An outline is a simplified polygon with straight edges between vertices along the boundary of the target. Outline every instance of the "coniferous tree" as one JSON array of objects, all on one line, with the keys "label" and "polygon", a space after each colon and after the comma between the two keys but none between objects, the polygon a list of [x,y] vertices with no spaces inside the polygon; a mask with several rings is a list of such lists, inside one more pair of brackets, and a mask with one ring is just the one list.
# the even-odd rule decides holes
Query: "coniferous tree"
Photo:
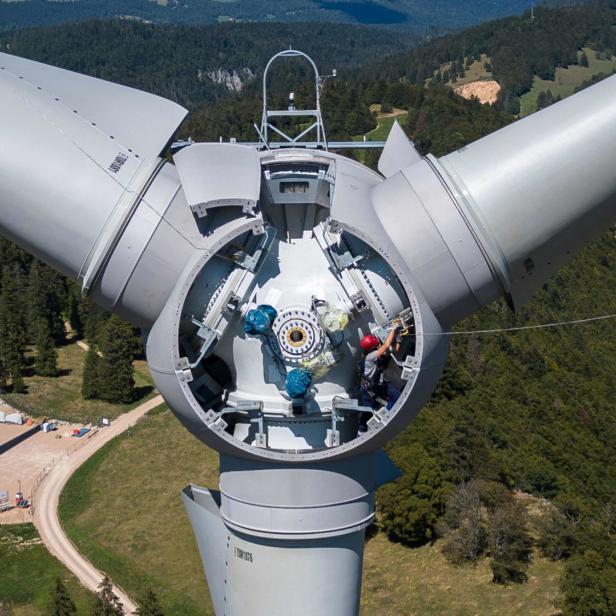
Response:
[{"label": "coniferous tree", "polygon": [[105,321],[99,336],[100,350],[101,355],[99,363],[99,384],[98,397],[109,402],[120,403],[128,403],[132,401],[134,396],[134,369],[133,365],[134,343],[134,335],[131,325],[114,315]]},{"label": "coniferous tree", "polygon": [[140,603],[135,613],[138,616],[165,616],[155,592],[152,589],[148,590],[143,599]]},{"label": "coniferous tree", "polygon": [[37,353],[35,364],[35,369],[38,374],[44,376],[57,376],[57,354],[55,350],[55,343],[63,340],[65,336],[65,328],[62,313],[63,307],[66,303],[66,287],[64,279],[53,270],[37,260],[33,260],[29,271],[26,297],[29,339],[35,344]]},{"label": "coniferous tree", "polygon": [[82,396],[86,399],[94,399],[99,397],[100,385],[99,371],[100,369],[100,357],[97,348],[92,343],[90,346],[86,354],[82,377]]},{"label": "coniferous tree", "polygon": [[56,579],[54,593],[47,611],[47,616],[73,616],[76,612],[76,607],[69,594],[62,580],[58,577]]},{"label": "coniferous tree", "polygon": [[113,591],[112,583],[108,576],[105,576],[98,588],[92,613],[92,616],[122,616],[125,614],[119,599]]},{"label": "coniferous tree", "polygon": [[58,375],[57,362],[57,354],[51,333],[49,329],[48,322],[42,318],[38,318],[36,325],[36,336],[35,340],[36,350],[35,369],[37,374],[41,376],[54,377]]},{"label": "coniferous tree", "polygon": [[441,469],[435,459],[428,455],[423,446],[411,445],[401,451],[398,451],[395,460],[396,465],[403,470],[403,475],[394,482],[386,485],[378,492],[380,514],[379,525],[389,538],[410,545],[420,545],[434,538],[438,516],[443,507],[444,495],[444,482]]},{"label": "coniferous tree", "polygon": [[30,329],[30,337],[34,342],[38,334],[40,318],[45,320],[51,337],[56,342],[62,342],[65,337],[65,328],[63,316],[63,312],[67,302],[67,290],[65,278],[38,260],[34,259],[31,264],[28,276],[27,295],[27,310]]},{"label": "coniferous tree", "polygon": [[5,388],[7,384],[8,374],[6,370],[1,355],[0,358],[0,392],[2,392],[4,388]]},{"label": "coniferous tree", "polygon": [[80,305],[77,309],[80,316],[80,320],[83,325],[83,331],[89,348],[85,359],[82,380],[82,394],[85,399],[103,399],[101,388],[102,379],[101,378],[102,354],[99,342],[105,327],[106,321],[110,318],[109,314],[103,311],[86,299],[82,299]]},{"label": "coniferous tree", "polygon": [[10,378],[12,386],[14,392],[19,393],[25,391],[25,385],[23,380],[22,371],[25,365],[25,359],[24,352],[27,339],[26,324],[23,308],[23,300],[25,285],[21,267],[17,262],[3,268],[0,280],[0,360],[4,366]]},{"label": "coniferous tree", "polygon": [[[613,554],[607,556],[601,553],[601,549],[588,549],[580,555],[573,557],[567,565],[560,584],[563,597],[563,614],[570,616],[610,616],[616,613],[616,567],[609,564],[614,558]],[[612,545],[612,553],[616,550]]]},{"label": "coniferous tree", "polygon": [[69,282],[67,286],[66,303],[66,313],[70,327],[73,333],[79,337],[84,337],[86,325],[90,308],[90,303],[88,299],[82,295],[80,287],[75,282]]},{"label": "coniferous tree", "polygon": [[90,346],[95,346],[99,345],[99,337],[102,331],[106,321],[110,316],[110,314],[105,312],[94,304],[86,300],[85,305],[82,309],[84,316],[84,334],[87,341]]}]

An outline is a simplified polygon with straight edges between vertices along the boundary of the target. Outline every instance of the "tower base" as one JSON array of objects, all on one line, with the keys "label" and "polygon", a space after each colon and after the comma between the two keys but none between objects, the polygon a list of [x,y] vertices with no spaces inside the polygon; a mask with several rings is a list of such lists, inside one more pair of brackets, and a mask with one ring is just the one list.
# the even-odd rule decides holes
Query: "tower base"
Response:
[{"label": "tower base", "polygon": [[396,477],[396,469],[384,454],[376,453],[362,457],[311,466],[285,466],[262,464],[236,458],[221,457],[220,493],[189,484],[183,491],[183,498],[201,554],[216,616],[326,616],[355,616],[359,610],[365,529],[374,519],[374,492],[378,486]]}]

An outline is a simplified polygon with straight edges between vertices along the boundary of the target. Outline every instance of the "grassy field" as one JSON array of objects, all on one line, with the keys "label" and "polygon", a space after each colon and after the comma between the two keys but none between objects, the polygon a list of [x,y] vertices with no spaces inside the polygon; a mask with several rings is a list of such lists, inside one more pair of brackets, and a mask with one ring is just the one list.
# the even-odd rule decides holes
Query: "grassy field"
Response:
[{"label": "grassy field", "polygon": [[405,110],[394,108],[391,113],[381,113],[381,105],[375,104],[370,106],[370,110],[376,115],[377,127],[365,135],[358,135],[353,137],[353,141],[363,141],[365,139],[369,141],[386,141],[393,124],[396,120],[403,125],[405,124],[409,113]]},{"label": "grassy field", "polygon": [[[485,64],[491,62],[490,57],[485,54],[482,54],[480,60],[475,60],[465,72],[465,76],[457,79],[456,83],[449,82],[445,85],[452,87],[456,87],[477,81],[488,80],[492,80],[493,76],[491,72],[486,70]],[[452,63],[441,64],[440,68],[435,71],[435,76],[438,71],[443,72],[450,69]]]},{"label": "grassy field", "polygon": [[167,614],[177,616],[212,614],[200,560],[180,498],[180,491],[191,480],[204,485],[216,486],[218,460],[217,455],[191,436],[167,410],[150,412],[132,432],[116,439],[90,459],[71,479],[61,498],[60,515],[64,527],[71,538],[89,558],[129,592],[138,597],[148,586],[159,592]]},{"label": "grassy field", "polygon": [[556,68],[555,81],[545,80],[535,77],[531,91],[521,96],[521,116],[532,114],[537,108],[537,99],[540,93],[550,90],[555,97],[560,95],[564,98],[571,95],[582,83],[598,73],[610,73],[616,69],[616,56],[608,60],[599,60],[593,50],[589,48],[583,48],[589,60],[589,67],[584,67],[577,65],[571,65],[566,68]]},{"label": "grassy field", "polygon": [[89,422],[96,422],[102,417],[115,418],[153,394],[153,382],[146,363],[142,361],[135,361],[136,401],[130,405],[112,404],[97,400],[84,400],[81,394],[82,375],[85,351],[74,342],[58,348],[58,365],[61,375],[56,378],[41,377],[26,372],[25,381],[28,393],[22,394],[2,394],[5,400],[17,408],[35,417],[50,417],[56,419]]},{"label": "grassy field", "polygon": [[408,116],[407,112],[400,111],[394,116],[390,116],[377,118],[378,126],[372,131],[366,135],[367,140],[372,141],[385,141],[387,138],[395,121],[398,121],[401,125],[405,124]]},{"label": "grassy field", "polygon": [[386,614],[390,616],[495,616],[552,616],[556,611],[554,606],[561,569],[559,564],[540,558],[534,560],[528,571],[528,583],[520,585],[499,586],[491,583],[492,576],[487,559],[475,566],[455,567],[449,564],[442,555],[438,544],[411,550],[389,541],[380,533],[366,545],[362,597],[362,615],[369,616],[376,614]]},{"label": "grassy field", "polygon": [[[89,558],[136,597],[148,587],[155,588],[161,597],[167,614],[175,616],[203,616],[212,614],[200,560],[179,495],[183,486],[190,481],[212,487],[217,485],[217,455],[195,440],[164,407],[142,420],[129,435],[118,438],[97,454],[73,476],[62,496],[60,510],[61,520],[70,537]],[[528,584],[499,587],[491,584],[487,562],[475,567],[452,568],[443,558],[437,546],[409,549],[390,542],[380,534],[368,542],[366,549],[362,615],[385,614],[389,616],[428,615],[550,615],[553,611],[561,565],[537,558],[530,568]]]},{"label": "grassy field", "polygon": [[29,524],[8,526],[0,526],[0,606],[7,608],[11,616],[41,616],[46,613],[46,608],[55,584],[56,577],[61,577],[78,609],[78,614],[84,616],[89,613],[93,595],[81,586],[72,574],[44,548],[33,525]]}]

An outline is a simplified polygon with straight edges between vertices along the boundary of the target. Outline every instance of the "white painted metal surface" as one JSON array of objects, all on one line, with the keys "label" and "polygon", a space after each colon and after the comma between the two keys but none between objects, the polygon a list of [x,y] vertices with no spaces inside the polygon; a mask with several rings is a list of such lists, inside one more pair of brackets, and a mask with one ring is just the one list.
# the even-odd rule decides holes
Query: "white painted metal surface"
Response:
[{"label": "white painted metal surface", "polygon": [[0,150],[0,228],[4,234],[69,276],[81,279],[86,288],[91,285],[145,185],[158,165],[160,153],[186,113],[180,106],[153,95],[9,55],[0,53],[0,98],[2,105],[0,128],[4,145]]},{"label": "white painted metal surface", "polygon": [[[81,280],[97,302],[141,326],[147,334],[147,357],[158,389],[185,426],[224,457],[220,497],[196,489],[185,498],[207,568],[217,614],[245,614],[251,596],[259,597],[254,614],[355,614],[358,608],[363,530],[374,515],[374,489],[393,474],[376,472],[388,465],[375,453],[410,422],[432,393],[446,360],[447,338],[437,334],[503,294],[519,306],[588,239],[600,233],[616,216],[616,76],[439,160],[420,157],[396,125],[378,165],[385,178],[349,159],[309,148],[260,152],[232,144],[192,144],[175,155],[176,168],[158,157],[185,112],[172,102],[0,53],[0,131],[6,147],[0,150],[0,231],[66,274]],[[392,408],[356,408],[359,338],[372,331],[383,338],[396,319],[404,319],[409,328],[404,350],[394,363],[402,393]],[[257,334],[244,332],[244,315],[262,303],[279,311],[273,329]],[[291,369],[310,366],[313,382],[305,397],[291,400],[284,383]],[[317,304],[344,316],[338,329],[327,330]],[[271,572],[285,587],[271,593]],[[329,352],[331,360],[309,365]]]},{"label": "white painted metal surface", "polygon": [[251,213],[259,198],[261,179],[261,169],[258,152],[253,148],[233,144],[203,143],[190,146],[183,149],[173,157],[187,201],[194,213],[200,217],[206,216],[208,209],[229,206],[238,206]]}]

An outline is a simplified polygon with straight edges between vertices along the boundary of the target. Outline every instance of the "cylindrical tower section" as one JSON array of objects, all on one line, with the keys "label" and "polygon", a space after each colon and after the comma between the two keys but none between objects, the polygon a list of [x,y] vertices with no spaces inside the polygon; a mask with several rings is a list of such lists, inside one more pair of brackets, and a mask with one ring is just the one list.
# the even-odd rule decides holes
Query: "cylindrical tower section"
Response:
[{"label": "cylindrical tower section", "polygon": [[613,169],[616,156],[616,77],[611,77],[563,101],[506,127],[439,160],[431,159],[449,186],[468,221],[479,237],[515,306],[521,305],[588,240],[595,236],[616,218],[616,174]]},{"label": "cylindrical tower section", "polygon": [[338,616],[356,616],[359,610],[365,530],[374,517],[374,492],[379,485],[394,478],[398,473],[383,453],[374,453],[347,460],[297,467],[255,462],[225,456],[221,457],[221,480],[219,494],[192,485],[184,490],[184,499],[201,553],[216,614],[228,616],[275,616],[285,614],[312,616],[331,614]]}]

